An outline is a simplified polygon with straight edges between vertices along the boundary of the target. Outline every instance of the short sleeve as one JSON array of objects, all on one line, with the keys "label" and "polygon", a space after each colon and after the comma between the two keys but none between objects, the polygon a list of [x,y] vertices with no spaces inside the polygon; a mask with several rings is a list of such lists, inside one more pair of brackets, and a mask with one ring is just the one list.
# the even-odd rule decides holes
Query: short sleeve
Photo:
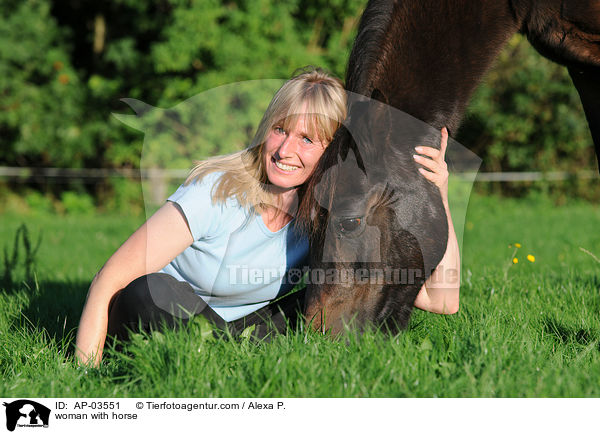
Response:
[{"label": "short sleeve", "polygon": [[221,203],[212,204],[211,191],[214,184],[219,178],[222,173],[218,173],[211,173],[205,176],[199,181],[194,181],[187,185],[183,184],[166,200],[177,204],[184,214],[194,240],[198,240],[210,237],[218,228],[223,210]]}]

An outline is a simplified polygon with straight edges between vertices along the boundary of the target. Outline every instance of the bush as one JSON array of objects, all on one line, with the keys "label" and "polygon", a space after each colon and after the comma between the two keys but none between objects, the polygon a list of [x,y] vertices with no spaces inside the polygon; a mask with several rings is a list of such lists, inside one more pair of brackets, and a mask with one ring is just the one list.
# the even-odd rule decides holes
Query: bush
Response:
[{"label": "bush", "polygon": [[[250,0],[189,2],[177,0],[146,2],[139,0],[100,2],[94,7],[84,7],[85,2],[63,2],[56,0],[5,0],[0,3],[0,87],[3,108],[0,112],[0,165],[56,167],[140,167],[140,157],[147,168],[166,164],[173,168],[188,168],[193,160],[241,149],[247,142],[272,92],[244,86],[235,98],[243,116],[234,117],[232,99],[207,99],[214,107],[180,105],[196,95],[212,96],[207,92],[222,85],[256,79],[287,78],[296,68],[309,64],[323,66],[342,78],[365,0]],[[592,143],[578,95],[565,68],[542,58],[521,35],[512,38],[474,97],[457,139],[483,158],[482,171],[565,170],[597,169]],[[144,136],[111,117],[110,112],[128,112],[120,97],[134,98],[165,110],[155,110],[165,118]],[[556,188],[557,195],[581,194],[590,199],[600,197],[600,185],[575,181]],[[116,196],[110,206],[122,211],[137,194],[129,182],[109,182]],[[527,187],[499,185],[502,194],[521,196]],[[34,206],[46,206],[39,197],[31,199]],[[108,197],[98,196],[99,203],[107,203]],[[141,125],[143,119],[131,115]]]},{"label": "bush", "polygon": [[31,190],[33,191],[28,191],[25,195],[25,200],[29,208],[32,212],[37,214],[50,213],[54,212],[54,206],[53,199],[49,195],[45,195],[35,190]]},{"label": "bush", "polygon": [[[466,114],[465,121],[459,132],[458,139],[483,159],[481,171],[563,171],[575,173],[581,170],[597,170],[593,143],[578,94],[565,68],[544,58],[533,49],[523,36],[517,34],[510,41],[499,57],[497,64],[490,72],[476,92]],[[557,199],[567,195],[579,195],[592,200],[600,196],[600,185],[590,185],[590,181],[573,179],[566,182],[554,182],[548,185],[524,183],[496,183],[483,189],[512,196],[522,196],[531,188],[548,192]]]},{"label": "bush", "polygon": [[496,65],[487,76],[484,83],[477,91],[469,108],[460,136],[483,160],[482,170],[487,171],[563,170],[596,169],[595,157],[591,137],[578,94],[565,68],[545,59],[534,50],[522,35],[516,35],[502,52]]},{"label": "bush", "polygon": [[68,214],[82,215],[83,214],[93,214],[95,211],[95,207],[94,202],[91,196],[87,194],[83,193],[78,193],[70,191],[66,191],[61,194],[61,201],[65,211]]},{"label": "bush", "polygon": [[104,192],[100,199],[98,206],[104,210],[121,214],[138,216],[142,213],[143,207],[143,202],[142,193],[139,181],[125,178],[114,178],[109,180],[108,185],[108,190]]}]

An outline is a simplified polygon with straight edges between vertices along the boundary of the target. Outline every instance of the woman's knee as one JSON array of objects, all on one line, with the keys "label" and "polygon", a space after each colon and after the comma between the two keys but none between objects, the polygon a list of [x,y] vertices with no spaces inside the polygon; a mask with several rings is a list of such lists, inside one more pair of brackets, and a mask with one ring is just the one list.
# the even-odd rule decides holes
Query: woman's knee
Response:
[{"label": "woman's knee", "polygon": [[143,308],[149,298],[147,280],[146,276],[141,276],[131,282],[125,287],[114,294],[109,304],[109,313],[114,309],[121,311],[139,310]]},{"label": "woman's knee", "polygon": [[116,336],[123,339],[127,336],[127,328],[135,328],[136,324],[141,320],[143,324],[148,323],[148,315],[151,311],[151,298],[148,293],[147,275],[144,275],[130,282],[127,286],[115,293],[109,304],[108,313],[108,334]]},{"label": "woman's knee", "polygon": [[157,324],[164,320],[170,326],[180,321],[184,324],[195,315],[201,314],[221,327],[225,322],[196,294],[188,283],[178,281],[169,275],[161,273],[153,273],[136,279],[115,294],[109,306],[109,332],[119,330],[125,325],[132,326],[141,320],[143,325]]}]

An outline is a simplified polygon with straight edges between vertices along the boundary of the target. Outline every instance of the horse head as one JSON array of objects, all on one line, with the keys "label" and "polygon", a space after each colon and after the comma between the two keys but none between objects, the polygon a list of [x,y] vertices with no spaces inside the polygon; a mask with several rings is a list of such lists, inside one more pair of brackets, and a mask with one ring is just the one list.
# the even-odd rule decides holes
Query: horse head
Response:
[{"label": "horse head", "polygon": [[328,329],[335,333],[342,331],[345,323],[351,323],[361,329],[370,324],[382,325],[394,330],[405,326],[420,288],[442,258],[446,248],[448,229],[446,217],[438,188],[419,174],[417,166],[412,157],[414,143],[436,146],[440,136],[436,130],[385,103],[385,97],[376,89],[371,99],[355,95],[349,96],[349,114],[327,149],[310,187],[314,196],[314,229],[311,235],[310,273],[306,299],[306,318],[316,329]]},{"label": "horse head", "polygon": [[[349,105],[349,118],[334,137],[306,188],[300,215],[312,225],[310,262],[311,270],[348,269],[356,276],[359,271],[370,278],[343,285],[336,282],[336,273],[325,274],[325,282],[315,281],[312,271],[307,292],[305,315],[317,327],[340,331],[344,322],[353,319],[360,327],[368,323],[405,325],[417,293],[445,251],[448,231],[439,191],[419,174],[411,156],[415,145],[437,146],[440,135],[436,130],[446,125],[451,132],[456,132],[473,91],[513,33],[522,32],[541,54],[567,67],[581,98],[600,161],[600,3],[596,0],[533,0],[436,2],[432,0],[402,1],[370,0],[363,14],[347,67],[346,86],[349,91],[374,97],[392,107],[355,98]],[[379,283],[369,270],[413,271],[413,279]],[[406,113],[422,120],[425,124],[411,118]]]}]

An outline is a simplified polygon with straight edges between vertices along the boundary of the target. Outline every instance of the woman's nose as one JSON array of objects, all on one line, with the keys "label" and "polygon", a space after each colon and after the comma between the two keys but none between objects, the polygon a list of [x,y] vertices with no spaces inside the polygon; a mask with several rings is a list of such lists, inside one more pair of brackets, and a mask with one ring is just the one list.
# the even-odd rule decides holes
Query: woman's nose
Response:
[{"label": "woman's nose", "polygon": [[278,153],[281,158],[294,154],[296,150],[296,141],[292,135],[288,134],[280,144],[278,149]]}]

